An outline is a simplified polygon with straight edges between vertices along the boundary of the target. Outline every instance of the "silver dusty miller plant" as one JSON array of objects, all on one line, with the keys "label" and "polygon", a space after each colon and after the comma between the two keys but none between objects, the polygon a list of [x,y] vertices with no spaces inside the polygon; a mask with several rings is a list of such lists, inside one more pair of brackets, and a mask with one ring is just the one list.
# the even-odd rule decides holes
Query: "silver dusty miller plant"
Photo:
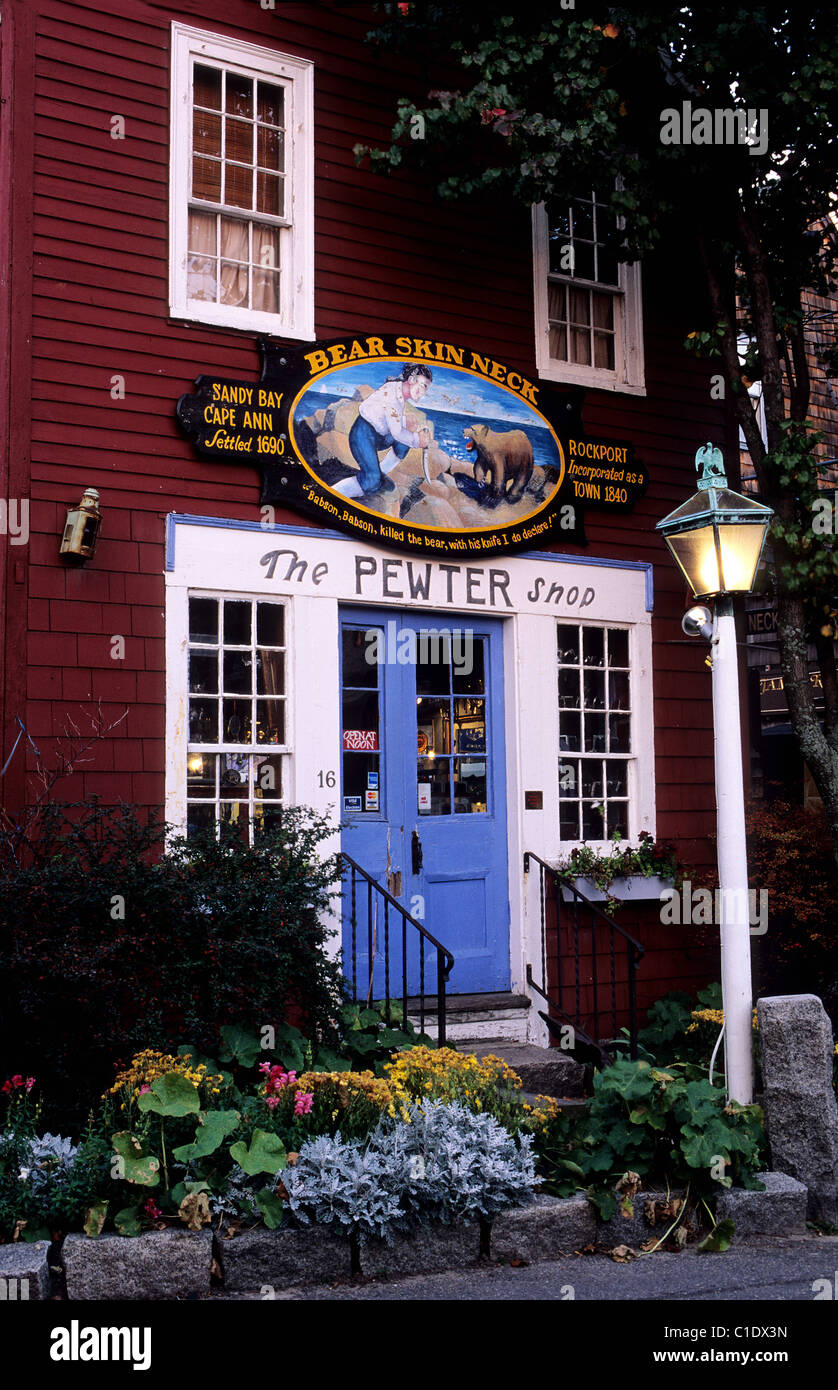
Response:
[{"label": "silver dusty miller plant", "polygon": [[344,1230],[352,1236],[367,1235],[390,1239],[393,1226],[405,1224],[406,1211],[400,1199],[409,1181],[409,1160],[406,1154],[386,1153],[363,1147],[360,1141],[344,1141],[338,1131],[334,1137],[322,1136],[307,1142],[301,1147],[297,1163],[283,1171],[283,1182],[289,1195],[289,1205],[295,1217],[304,1224],[321,1224]]},{"label": "silver dusty miller plant", "polygon": [[322,1136],[303,1145],[296,1165],[285,1170],[283,1176],[293,1214],[302,1222],[322,1224],[347,1231],[351,1235],[372,1235],[391,1240],[393,1230],[419,1223],[491,1220],[500,1210],[529,1201],[537,1183],[530,1135],[513,1138],[491,1115],[475,1114],[459,1104],[432,1102],[412,1107],[410,1120],[382,1121],[364,1146],[360,1141],[344,1142],[339,1133],[333,1138]]}]

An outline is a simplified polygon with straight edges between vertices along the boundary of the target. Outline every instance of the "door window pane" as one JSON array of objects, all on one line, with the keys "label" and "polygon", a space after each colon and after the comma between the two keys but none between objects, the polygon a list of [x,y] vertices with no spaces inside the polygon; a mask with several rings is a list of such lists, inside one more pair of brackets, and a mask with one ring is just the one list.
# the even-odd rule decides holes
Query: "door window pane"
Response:
[{"label": "door window pane", "polygon": [[417,775],[417,807],[419,814],[446,815],[451,814],[450,777],[450,764],[448,759],[436,759],[420,758],[418,762]]}]

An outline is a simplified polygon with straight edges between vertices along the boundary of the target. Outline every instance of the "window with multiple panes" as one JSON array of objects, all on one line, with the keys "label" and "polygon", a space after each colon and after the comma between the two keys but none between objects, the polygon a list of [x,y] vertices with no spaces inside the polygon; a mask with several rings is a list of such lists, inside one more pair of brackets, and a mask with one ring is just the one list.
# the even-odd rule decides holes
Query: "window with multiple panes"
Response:
[{"label": "window with multiple panes", "polygon": [[557,625],[560,837],[564,840],[609,840],[618,832],[624,839],[630,835],[629,781],[632,753],[631,696],[629,631],[624,628],[572,624]]},{"label": "window with multiple panes", "polygon": [[537,357],[540,375],[548,378],[613,389],[643,392],[642,330],[639,267],[619,264],[616,254],[617,237],[613,217],[594,191],[589,198],[578,198],[565,203],[554,202],[534,209],[534,250]]},{"label": "window with multiple panes", "polygon": [[173,45],[172,186],[172,312],[186,317],[300,337],[313,337],[312,264],[312,174],[311,63],[175,25]]},{"label": "window with multiple panes", "polygon": [[187,795],[187,834],[221,824],[231,827],[249,843],[274,824],[286,781],[287,758],[290,752],[288,728],[285,607],[281,602],[193,595],[189,597]]}]

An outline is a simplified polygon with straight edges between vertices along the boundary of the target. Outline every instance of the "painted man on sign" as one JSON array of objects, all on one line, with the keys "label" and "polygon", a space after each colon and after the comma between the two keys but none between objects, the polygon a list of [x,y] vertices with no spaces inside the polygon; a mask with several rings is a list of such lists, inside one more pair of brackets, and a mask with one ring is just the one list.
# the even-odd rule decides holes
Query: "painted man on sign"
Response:
[{"label": "painted man on sign", "polygon": [[[411,402],[418,406],[423,399],[432,380],[432,372],[427,366],[406,363],[398,376],[388,378],[385,383],[362,401],[357,417],[349,432],[348,440],[350,451],[359,468],[358,477],[350,477],[337,484],[334,490],[349,498],[356,498],[395,490],[395,485],[387,475],[405,458],[411,448],[428,449],[431,437],[429,429],[421,426],[408,407]],[[387,450],[383,458],[378,458],[382,450]]]}]

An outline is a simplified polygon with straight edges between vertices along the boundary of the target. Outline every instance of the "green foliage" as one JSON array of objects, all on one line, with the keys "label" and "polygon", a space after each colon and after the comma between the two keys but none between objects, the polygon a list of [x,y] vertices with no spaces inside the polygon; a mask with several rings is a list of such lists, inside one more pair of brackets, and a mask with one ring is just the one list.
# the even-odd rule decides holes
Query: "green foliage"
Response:
[{"label": "green foliage", "polygon": [[113,1148],[120,1160],[120,1171],[126,1182],[148,1187],[157,1186],[159,1182],[160,1160],[148,1151],[138,1137],[129,1131],[122,1131],[113,1135]]},{"label": "green foliage", "polygon": [[673,846],[667,842],[657,842],[649,832],[640,831],[637,848],[626,845],[621,847],[621,837],[618,832],[613,839],[613,853],[605,854],[586,845],[575,848],[566,859],[557,865],[558,871],[567,876],[590,878],[600,890],[607,894],[604,910],[612,914],[621,902],[608,891],[616,878],[635,876],[667,878],[680,887],[687,872],[677,855]]},{"label": "green foliage", "polygon": [[277,1024],[297,1008],[326,1045],[334,1038],[334,1023],[341,1001],[339,967],[326,953],[325,915],[339,886],[335,857],[321,858],[318,850],[333,831],[327,819],[304,807],[281,807],[279,826],[251,848],[228,839],[173,840],[164,855],[163,826],[144,822],[129,806],[108,809],[93,801],[77,807],[49,805],[41,816],[40,836],[22,848],[0,831],[0,1051],[42,1082],[54,1117],[66,1128],[78,1128],[92,1100],[108,1083],[114,1060],[150,1046],[166,1051],[187,1036],[198,1053],[216,1051],[221,1029],[247,1019]]},{"label": "green foliage", "polygon": [[149,1090],[138,1097],[137,1105],[142,1112],[151,1112],[164,1116],[181,1116],[198,1113],[200,1106],[199,1089],[185,1077],[173,1072],[162,1075],[152,1083]]},{"label": "green foliage", "polygon": [[418,1033],[410,1020],[404,1018],[401,1003],[391,999],[388,1007],[383,999],[369,1008],[353,1003],[345,1005],[341,1011],[341,1051],[355,1070],[371,1069],[378,1075],[384,1075],[384,1069],[394,1051],[420,1046],[435,1046],[427,1035]]},{"label": "green foliage", "polygon": [[258,1128],[253,1133],[249,1147],[241,1141],[231,1146],[230,1155],[249,1176],[265,1173],[274,1175],[286,1166],[286,1152],[284,1146],[277,1136]]}]

